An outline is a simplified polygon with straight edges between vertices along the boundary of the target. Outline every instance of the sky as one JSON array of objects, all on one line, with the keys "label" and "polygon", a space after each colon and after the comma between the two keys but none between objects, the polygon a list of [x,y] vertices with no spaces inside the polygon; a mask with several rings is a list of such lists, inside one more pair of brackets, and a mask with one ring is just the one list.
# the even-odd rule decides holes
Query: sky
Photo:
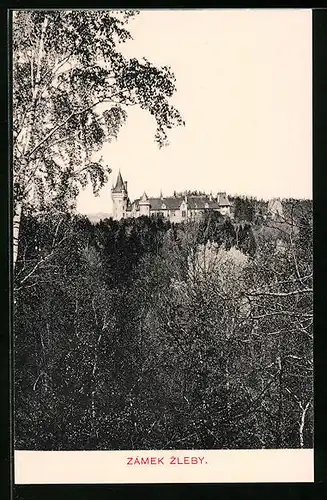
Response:
[{"label": "sky", "polygon": [[187,189],[213,192],[226,191],[229,195],[242,194],[267,199],[274,197],[312,198],[312,19],[310,10],[272,9],[206,10],[144,10],[131,22],[129,28],[134,40],[121,45],[124,55],[141,58],[145,57],[156,65],[169,65],[175,74],[177,90],[171,101],[181,113],[187,125],[169,131],[170,145],[162,149],[154,142],[155,120],[144,111],[135,108],[128,110],[128,119],[116,140],[106,144],[98,154],[112,169],[109,182],[98,197],[93,196],[90,186],[79,195],[77,209],[82,213],[112,212],[110,191],[120,169],[123,177],[128,183],[128,189],[131,200],[141,196],[144,190],[151,197],[159,196],[161,189],[164,196]]}]

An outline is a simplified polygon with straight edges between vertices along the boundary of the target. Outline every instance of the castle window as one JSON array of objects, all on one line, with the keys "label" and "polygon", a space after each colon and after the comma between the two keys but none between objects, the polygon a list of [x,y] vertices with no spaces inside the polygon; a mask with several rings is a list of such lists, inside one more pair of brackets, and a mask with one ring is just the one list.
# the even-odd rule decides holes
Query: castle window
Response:
[{"label": "castle window", "polygon": [[183,210],[182,213],[182,217],[186,217],[186,211]]}]

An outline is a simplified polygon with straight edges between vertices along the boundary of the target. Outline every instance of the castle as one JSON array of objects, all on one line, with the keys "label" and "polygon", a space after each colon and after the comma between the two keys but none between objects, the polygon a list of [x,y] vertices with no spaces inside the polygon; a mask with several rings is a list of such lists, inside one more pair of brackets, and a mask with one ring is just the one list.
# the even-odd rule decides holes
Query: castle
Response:
[{"label": "castle", "polygon": [[223,215],[229,215],[231,205],[225,192],[219,192],[216,197],[209,195],[175,195],[172,197],[163,197],[162,194],[157,198],[149,198],[144,191],[142,197],[131,202],[128,196],[127,183],[123,181],[122,175],[119,170],[116,183],[111,192],[113,207],[113,219],[118,220],[125,218],[133,218],[141,216],[161,215],[171,221],[176,223],[188,220],[195,220],[201,217],[204,212],[208,210],[219,212]]}]

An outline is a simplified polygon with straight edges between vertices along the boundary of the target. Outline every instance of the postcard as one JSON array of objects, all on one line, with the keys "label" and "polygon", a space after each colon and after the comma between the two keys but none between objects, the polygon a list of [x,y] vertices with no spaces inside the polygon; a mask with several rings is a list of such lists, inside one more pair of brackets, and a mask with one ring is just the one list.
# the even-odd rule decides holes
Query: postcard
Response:
[{"label": "postcard", "polygon": [[304,9],[162,10],[23,9],[11,11],[13,170],[13,312],[14,464],[15,484],[59,484],[313,482],[313,288],[312,127],[312,11]]}]

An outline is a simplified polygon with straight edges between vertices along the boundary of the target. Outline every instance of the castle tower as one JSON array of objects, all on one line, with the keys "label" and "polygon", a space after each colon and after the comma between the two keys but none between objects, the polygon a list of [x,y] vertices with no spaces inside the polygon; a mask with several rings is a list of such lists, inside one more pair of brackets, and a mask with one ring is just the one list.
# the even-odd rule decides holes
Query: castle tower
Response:
[{"label": "castle tower", "polygon": [[140,209],[139,215],[142,216],[150,216],[150,202],[145,192],[144,192],[142,197],[139,202],[139,211]]},{"label": "castle tower", "polygon": [[279,198],[275,198],[270,200],[269,199],[267,211],[269,216],[273,219],[279,219],[283,218],[283,207],[281,202]]},{"label": "castle tower", "polygon": [[217,195],[217,202],[219,206],[219,210],[222,215],[230,215],[230,208],[231,204],[226,193],[227,192],[218,192]]},{"label": "castle tower", "polygon": [[116,185],[112,188],[111,193],[112,200],[113,206],[113,220],[119,220],[126,216],[127,203],[128,197],[127,186],[127,182],[123,181],[120,170],[117,177]]}]

